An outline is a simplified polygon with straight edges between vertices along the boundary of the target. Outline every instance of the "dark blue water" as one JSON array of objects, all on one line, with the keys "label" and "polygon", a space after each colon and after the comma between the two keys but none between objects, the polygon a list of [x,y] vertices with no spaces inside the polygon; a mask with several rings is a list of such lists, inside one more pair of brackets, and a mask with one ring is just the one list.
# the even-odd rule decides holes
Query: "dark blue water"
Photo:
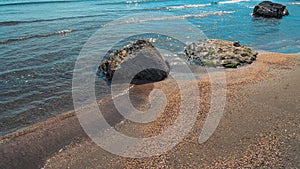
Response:
[{"label": "dark blue water", "polygon": [[[73,109],[71,93],[72,73],[76,59],[82,47],[92,34],[106,24],[116,19],[129,14],[137,14],[146,11],[162,11],[177,15],[177,19],[186,19],[203,31],[210,38],[237,41],[257,49],[286,53],[295,53],[300,51],[300,1],[294,0],[288,0],[276,1],[287,5],[290,15],[280,20],[276,19],[254,19],[251,15],[253,7],[261,1],[218,1],[222,3],[212,5],[211,0],[193,0],[187,1],[179,0],[81,0],[1,0],[0,5],[0,131],[0,136],[54,115]],[[97,84],[98,98],[108,95],[108,87],[100,80]]]}]

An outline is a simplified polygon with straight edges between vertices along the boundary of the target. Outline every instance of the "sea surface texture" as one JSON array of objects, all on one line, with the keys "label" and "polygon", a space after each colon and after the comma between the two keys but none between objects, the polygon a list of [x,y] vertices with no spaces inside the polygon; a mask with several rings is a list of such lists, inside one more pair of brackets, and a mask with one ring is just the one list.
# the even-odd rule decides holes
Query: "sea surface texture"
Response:
[{"label": "sea surface texture", "polygon": [[[296,53],[300,51],[300,0],[283,0],[273,1],[287,5],[290,15],[281,19],[254,19],[251,14],[255,5],[261,2],[257,0],[243,1],[238,1],[184,0],[64,0],[0,0],[0,7],[0,135],[6,134],[57,114],[73,109],[72,98],[72,74],[75,62],[83,46],[90,36],[106,24],[128,14],[138,14],[146,11],[159,12],[166,12],[176,16],[174,20],[186,19],[204,32],[208,38],[238,41],[255,49],[286,53]],[[105,97],[109,92],[109,87],[102,79],[96,80],[97,98]]]}]

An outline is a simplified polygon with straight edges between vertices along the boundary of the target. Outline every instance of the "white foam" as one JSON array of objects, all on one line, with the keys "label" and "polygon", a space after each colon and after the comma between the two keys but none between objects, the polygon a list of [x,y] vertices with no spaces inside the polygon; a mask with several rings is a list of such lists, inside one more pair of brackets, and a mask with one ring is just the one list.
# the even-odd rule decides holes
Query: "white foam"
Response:
[{"label": "white foam", "polygon": [[180,9],[193,8],[197,8],[209,6],[212,4],[190,4],[192,5],[188,5],[176,6],[171,6],[165,8],[167,9]]},{"label": "white foam", "polygon": [[123,22],[107,24],[103,26],[105,27],[112,26],[116,26],[125,24],[129,24],[142,23],[154,21],[174,20],[180,19],[197,18],[201,18],[211,16],[218,16],[229,14],[233,14],[236,12],[234,11],[215,11],[217,12],[212,12],[204,13],[193,15],[189,14],[185,15],[173,16],[166,17],[154,18],[143,19],[137,20],[131,20]]},{"label": "white foam", "polygon": [[131,89],[135,86],[133,85],[129,85],[127,89],[125,89],[120,93],[112,96],[112,99],[114,99],[121,96],[128,94],[130,90]]},{"label": "white foam", "polygon": [[158,41],[158,39],[154,38],[149,38],[149,42],[154,43]]},{"label": "white foam", "polygon": [[126,1],[126,4],[141,3],[142,2],[149,2],[149,0],[133,0],[131,1]]},{"label": "white foam", "polygon": [[73,31],[71,30],[64,30],[56,32],[58,34],[64,34],[71,33]]},{"label": "white foam", "polygon": [[227,1],[217,2],[217,4],[228,4],[235,3],[246,2],[250,0],[230,0],[232,1]]},{"label": "white foam", "polygon": [[300,5],[300,2],[291,2],[289,3],[287,4],[289,5]]}]

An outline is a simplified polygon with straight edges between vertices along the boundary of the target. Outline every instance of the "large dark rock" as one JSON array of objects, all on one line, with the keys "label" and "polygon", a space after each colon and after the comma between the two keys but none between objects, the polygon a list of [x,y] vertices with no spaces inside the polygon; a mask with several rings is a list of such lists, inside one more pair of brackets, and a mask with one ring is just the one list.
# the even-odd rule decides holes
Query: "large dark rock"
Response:
[{"label": "large dark rock", "polygon": [[243,65],[250,64],[256,59],[257,53],[249,48],[242,45],[238,42],[233,42],[221,40],[206,40],[199,42],[195,42],[190,45],[186,47],[185,52],[186,56],[193,61],[200,64],[200,65],[217,67],[234,68],[238,67]]},{"label": "large dark rock", "polygon": [[256,16],[270,18],[282,18],[284,16],[289,15],[289,13],[285,6],[281,4],[275,3],[268,1],[264,1],[262,2],[256,6],[255,7],[253,11],[253,16]]},{"label": "large dark rock", "polygon": [[159,52],[149,41],[143,40],[139,40],[133,44],[123,48],[122,50],[117,50],[112,53],[107,59],[103,60],[99,66],[99,71],[103,73],[108,81],[113,81],[118,83],[129,82],[133,84],[139,84],[160,81],[164,79],[168,76],[169,70],[169,66]]}]

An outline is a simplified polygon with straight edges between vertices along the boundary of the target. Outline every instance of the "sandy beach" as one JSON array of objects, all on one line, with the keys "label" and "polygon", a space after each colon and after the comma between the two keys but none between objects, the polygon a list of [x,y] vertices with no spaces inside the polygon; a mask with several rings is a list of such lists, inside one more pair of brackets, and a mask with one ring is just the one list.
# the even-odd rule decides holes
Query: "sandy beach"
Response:
[{"label": "sandy beach", "polygon": [[[198,138],[210,107],[211,91],[210,80],[206,74],[193,85],[198,85],[201,96],[201,108],[194,126],[186,138],[174,148],[165,154],[148,158],[136,159],[125,158],[114,155],[102,149],[90,140],[82,129],[74,112],[67,112],[13,133],[0,137],[0,168],[113,168],[233,168],[242,167],[259,168],[263,167],[270,168],[300,168],[300,92],[299,88],[300,62],[299,56],[283,54],[259,52],[257,59],[253,64],[235,69],[226,69],[227,93],[225,112],[217,129],[210,139],[202,144],[198,144]],[[161,88],[167,96],[168,103],[164,112],[157,120],[145,125],[139,125],[123,119],[117,112],[110,97],[99,101],[99,107],[110,124],[125,134],[150,137],[162,132],[173,123],[177,116],[179,103],[178,88],[172,78],[161,82],[135,86],[130,91],[130,96],[134,106],[142,110],[148,107],[148,96],[153,88]],[[195,68],[195,73],[203,68]]]}]

